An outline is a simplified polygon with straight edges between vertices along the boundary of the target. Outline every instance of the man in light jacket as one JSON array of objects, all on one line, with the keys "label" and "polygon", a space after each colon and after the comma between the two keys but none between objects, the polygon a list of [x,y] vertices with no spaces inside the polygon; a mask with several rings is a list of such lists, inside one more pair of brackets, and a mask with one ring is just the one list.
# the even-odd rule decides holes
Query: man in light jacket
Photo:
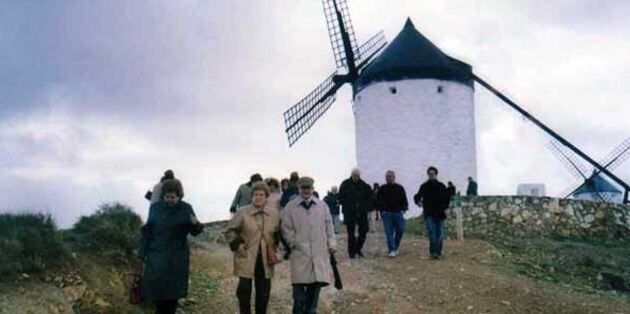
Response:
[{"label": "man in light jacket", "polygon": [[334,254],[336,244],[332,225],[332,221],[328,206],[323,201],[313,197],[313,189],[314,180],[308,177],[303,177],[298,180],[299,196],[288,203],[284,210],[282,222],[282,233],[292,252],[290,259],[291,277],[293,288],[293,314],[307,314],[316,313],[319,295],[321,288],[333,282],[333,274],[330,262],[330,254]]}]

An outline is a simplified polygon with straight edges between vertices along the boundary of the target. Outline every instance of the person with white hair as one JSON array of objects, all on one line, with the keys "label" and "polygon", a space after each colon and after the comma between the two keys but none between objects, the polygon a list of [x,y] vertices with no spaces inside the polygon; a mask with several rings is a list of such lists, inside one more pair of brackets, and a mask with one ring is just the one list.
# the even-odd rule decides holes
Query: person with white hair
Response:
[{"label": "person with white hair", "polygon": [[[346,225],[348,234],[348,251],[350,259],[358,257],[363,258],[362,249],[366,239],[367,232],[369,231],[368,222],[368,213],[371,209],[373,204],[372,199],[372,191],[369,185],[361,179],[361,174],[359,168],[354,168],[351,173],[351,177],[343,181],[339,190],[339,197],[342,205],[342,209],[344,216],[344,221]],[[358,239],[355,232],[358,226]]]}]

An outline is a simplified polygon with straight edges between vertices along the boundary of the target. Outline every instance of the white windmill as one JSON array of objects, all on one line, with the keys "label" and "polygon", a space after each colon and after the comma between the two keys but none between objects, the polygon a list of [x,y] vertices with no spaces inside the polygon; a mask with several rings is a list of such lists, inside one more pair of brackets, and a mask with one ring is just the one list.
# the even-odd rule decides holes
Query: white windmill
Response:
[{"label": "white windmill", "polygon": [[322,0],[337,69],[347,69],[346,74],[339,75],[336,70],[314,90],[284,113],[287,137],[291,147],[325,113],[335,100],[336,91],[347,82],[353,87],[357,164],[361,168],[364,179],[369,182],[381,182],[387,169],[397,171],[397,181],[405,187],[410,198],[425,176],[424,172],[429,165],[440,169],[440,179],[453,181],[460,189],[465,187],[468,176],[476,177],[477,170],[473,86],[476,81],[530,121],[625,189],[624,201],[627,201],[630,186],[595,161],[473,73],[471,66],[447,55],[420,33],[409,19],[394,40],[388,46],[382,31],[378,33],[361,46],[357,45],[346,0]]}]

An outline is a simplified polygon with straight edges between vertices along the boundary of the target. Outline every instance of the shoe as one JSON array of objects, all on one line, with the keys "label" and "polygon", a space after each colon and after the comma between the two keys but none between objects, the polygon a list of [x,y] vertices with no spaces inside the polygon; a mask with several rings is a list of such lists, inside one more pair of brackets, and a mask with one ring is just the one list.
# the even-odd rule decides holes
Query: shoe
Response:
[{"label": "shoe", "polygon": [[393,258],[395,258],[397,254],[396,255],[396,251],[391,251],[388,255],[388,257]]},{"label": "shoe", "polygon": [[365,258],[365,257],[362,252],[359,251],[357,254],[359,258]]},{"label": "shoe", "polygon": [[438,255],[435,253],[430,253],[430,257],[433,261],[434,260],[438,259]]},{"label": "shoe", "polygon": [[351,255],[350,254],[349,259],[353,260],[357,258],[355,257],[357,256]]},{"label": "shoe", "polygon": [[395,250],[394,253],[396,257],[399,255],[399,251],[397,250]]}]

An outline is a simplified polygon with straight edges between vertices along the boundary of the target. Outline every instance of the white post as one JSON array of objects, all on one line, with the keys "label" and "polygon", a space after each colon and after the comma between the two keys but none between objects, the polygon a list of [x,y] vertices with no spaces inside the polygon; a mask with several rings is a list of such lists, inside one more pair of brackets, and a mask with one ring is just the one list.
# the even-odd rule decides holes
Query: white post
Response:
[{"label": "white post", "polygon": [[460,206],[455,206],[454,209],[456,220],[456,226],[457,238],[460,242],[464,240],[463,223],[462,211]]}]

